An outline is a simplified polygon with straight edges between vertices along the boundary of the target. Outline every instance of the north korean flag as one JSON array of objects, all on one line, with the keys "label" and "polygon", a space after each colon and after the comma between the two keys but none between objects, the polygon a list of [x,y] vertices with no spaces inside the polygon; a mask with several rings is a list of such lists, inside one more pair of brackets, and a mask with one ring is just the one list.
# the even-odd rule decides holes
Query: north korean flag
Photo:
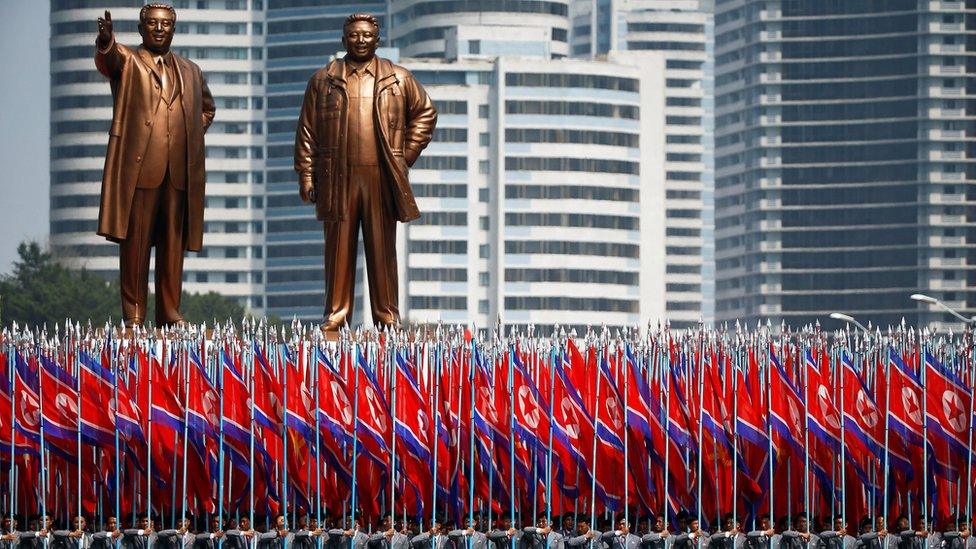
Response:
[{"label": "north korean flag", "polygon": [[805,359],[807,374],[807,383],[806,392],[809,405],[807,426],[812,434],[835,453],[839,453],[841,448],[841,418],[833,398],[834,392],[829,379],[829,371],[822,373],[810,350],[806,350]]},{"label": "north korean flag", "polygon": [[930,434],[929,441],[935,455],[937,474],[953,480],[957,477],[961,461],[960,456],[969,455],[967,435],[970,427],[971,390],[953,373],[944,366],[930,353],[925,352],[926,396],[926,417]]}]

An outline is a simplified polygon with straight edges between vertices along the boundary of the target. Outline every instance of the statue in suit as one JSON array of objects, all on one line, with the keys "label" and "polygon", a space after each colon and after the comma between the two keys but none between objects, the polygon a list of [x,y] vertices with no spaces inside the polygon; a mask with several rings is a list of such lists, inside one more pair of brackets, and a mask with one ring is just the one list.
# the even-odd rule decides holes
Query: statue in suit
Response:
[{"label": "statue in suit", "polygon": [[317,218],[325,223],[325,306],[323,331],[333,332],[352,320],[358,234],[362,227],[373,323],[377,325],[399,324],[397,260],[395,247],[396,221],[408,222],[419,218],[420,213],[408,180],[408,171],[430,141],[436,123],[437,113],[427,93],[408,70],[375,55],[380,31],[376,18],[368,14],[353,14],[345,20],[342,39],[346,55],[314,73],[308,83],[297,128],[295,150],[295,168],[298,173],[300,196],[304,202],[315,202]]},{"label": "statue in suit", "polygon": [[141,47],[133,49],[115,42],[110,11],[98,20],[95,62],[97,69],[110,80],[114,103],[113,117],[103,175],[97,234],[119,243],[122,316],[127,325],[142,324],[146,314],[150,252],[152,246],[156,246],[156,324],[171,324],[184,321],[180,313],[184,251],[199,251],[202,246],[205,175],[204,134],[215,116],[214,102],[200,68],[190,61],[171,52],[170,47],[175,31],[176,11],[166,4],[148,4],[141,9],[138,28],[143,40]]}]

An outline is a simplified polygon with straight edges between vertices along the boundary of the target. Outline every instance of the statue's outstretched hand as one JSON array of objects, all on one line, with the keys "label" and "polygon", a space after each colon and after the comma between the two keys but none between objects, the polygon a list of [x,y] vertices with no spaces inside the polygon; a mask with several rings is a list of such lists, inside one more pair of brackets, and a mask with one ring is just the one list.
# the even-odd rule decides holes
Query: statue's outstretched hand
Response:
[{"label": "statue's outstretched hand", "polygon": [[113,26],[110,11],[105,9],[104,18],[100,17],[97,19],[98,27],[98,44],[103,47],[109,44],[113,36]]}]

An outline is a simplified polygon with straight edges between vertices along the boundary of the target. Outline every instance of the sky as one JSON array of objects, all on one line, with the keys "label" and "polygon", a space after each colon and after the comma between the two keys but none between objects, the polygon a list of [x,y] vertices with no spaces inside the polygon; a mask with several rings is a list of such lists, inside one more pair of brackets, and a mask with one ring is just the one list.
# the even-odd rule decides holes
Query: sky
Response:
[{"label": "sky", "polygon": [[48,217],[50,100],[49,51],[49,0],[0,0],[0,87],[0,202],[0,275],[8,273],[16,256],[17,245],[26,239],[34,239],[46,244],[48,237]]}]

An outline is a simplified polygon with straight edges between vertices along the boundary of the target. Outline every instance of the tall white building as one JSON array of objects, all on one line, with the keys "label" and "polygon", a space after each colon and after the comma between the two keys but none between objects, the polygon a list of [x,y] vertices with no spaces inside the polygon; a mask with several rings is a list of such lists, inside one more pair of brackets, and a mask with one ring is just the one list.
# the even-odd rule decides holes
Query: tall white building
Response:
[{"label": "tall white building", "polygon": [[[201,66],[216,102],[217,117],[207,133],[207,178],[204,249],[200,254],[188,254],[185,264],[185,290],[189,292],[218,292],[259,313],[264,307],[263,219],[264,215],[264,12],[261,0],[176,0],[177,24],[172,49]],[[117,277],[119,248],[96,234],[101,178],[112,111],[112,98],[108,82],[95,68],[93,60],[97,18],[110,9],[118,42],[136,47],[142,41],[137,29],[141,0],[51,0],[51,160],[50,229],[52,250],[65,264]]]},{"label": "tall white building", "polygon": [[[658,59],[657,66],[581,60],[497,56],[514,35],[531,36],[531,29],[501,29],[493,27],[461,27],[449,32],[448,50],[461,52],[456,60],[403,60],[420,80],[436,73],[438,83],[427,88],[442,111],[438,125],[441,139],[434,141],[410,174],[424,217],[406,227],[406,316],[413,320],[474,321],[483,326],[500,317],[505,325],[633,325],[665,316],[664,246],[663,113],[656,105],[662,100],[664,58]],[[479,44],[479,53],[469,54],[472,40]]]},{"label": "tall white building", "polygon": [[703,206],[711,199],[711,110],[705,90],[710,78],[707,53],[711,16],[698,0],[574,0],[572,5],[570,43],[572,55],[576,57],[602,59],[608,55],[627,58],[634,64],[652,66],[658,58],[664,58],[663,101],[656,107],[664,111],[664,178],[666,209],[665,272],[666,309],[673,325],[685,326],[696,323],[702,318],[710,320],[711,307],[702,302],[711,300],[712,289],[704,296],[704,273],[711,275],[713,268],[710,263],[712,235],[711,216]]}]

